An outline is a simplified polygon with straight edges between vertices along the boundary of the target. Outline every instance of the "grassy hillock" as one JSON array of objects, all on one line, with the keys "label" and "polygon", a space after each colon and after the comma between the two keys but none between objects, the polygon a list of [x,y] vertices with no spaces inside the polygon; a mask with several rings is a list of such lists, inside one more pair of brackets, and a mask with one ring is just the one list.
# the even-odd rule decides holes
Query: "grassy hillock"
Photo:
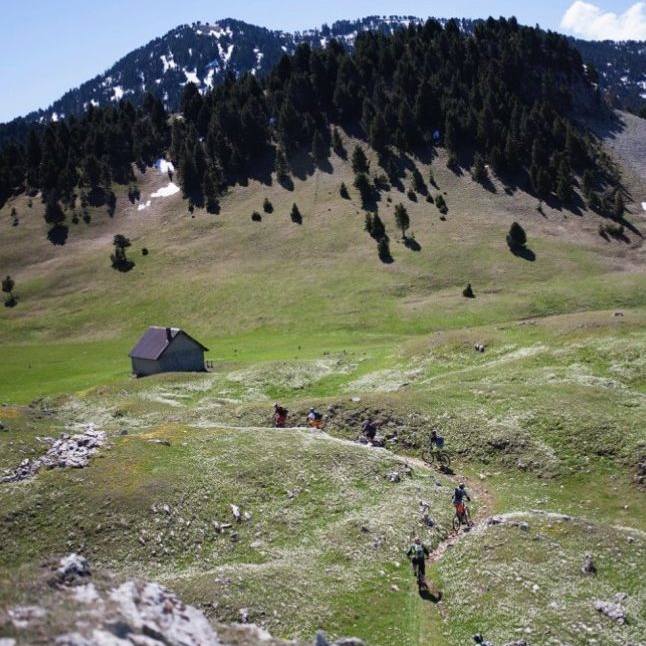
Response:
[{"label": "grassy hillock", "polygon": [[[645,523],[639,477],[646,450],[644,249],[639,234],[626,230],[627,241],[602,239],[597,214],[553,209],[492,179],[489,189],[446,168],[444,157],[416,165],[427,180],[430,169],[449,209],[444,220],[434,204],[392,188],[376,206],[390,237],[391,264],[381,262],[375,242],[364,229],[364,212],[352,187],[349,201],[338,194],[341,183],[353,187],[350,163],[333,156],[331,168],[295,178],[293,190],[255,182],[233,188],[221,202],[221,213],[190,212],[179,196],[150,198],[169,179],[151,168],[140,179],[142,210],[119,194],[114,217],[92,208],[90,222],[70,223],[65,245],[50,244],[40,202],[20,196],[0,210],[0,274],[14,277],[17,306],[0,311],[0,422],[0,469],[7,470],[48,450],[43,438],[97,424],[109,440],[84,470],[51,469],[23,482],[0,484],[0,633],[27,643],[69,630],[73,610],[62,608],[24,630],[13,627],[6,611],[18,604],[55,604],[45,583],[52,563],[69,551],[81,551],[93,565],[96,580],[124,580],[135,575],[164,583],[215,621],[237,621],[242,610],[277,636],[309,639],[319,627],[334,635],[356,634],[371,644],[464,644],[479,630],[497,644],[524,637],[531,643],[622,643],[639,638],[646,624],[639,581]],[[139,380],[130,379],[128,351],[148,324],[179,325],[209,346],[214,371],[197,375],[165,375]],[[419,531],[439,551],[429,575],[444,593],[440,602],[419,597],[403,553],[411,536]],[[314,404],[328,414],[326,434],[269,428],[272,402],[285,402],[296,427]],[[451,489],[462,478],[473,496],[477,528],[456,538],[450,533]],[[416,459],[433,426],[445,436],[453,461],[453,476],[427,469]],[[383,450],[353,443],[367,414],[380,419],[393,441]],[[117,232],[130,237],[134,269],[122,273],[110,268],[111,241]],[[534,260],[511,254],[504,238],[513,220],[524,227]],[[620,626],[594,609],[595,600],[610,601],[621,592],[629,622]],[[395,227],[394,206],[405,203],[417,245],[403,243]],[[594,558],[598,574],[585,577],[579,569],[587,552]],[[421,525],[420,500],[429,501],[433,528]],[[239,524],[232,519],[231,503],[252,516]],[[641,230],[644,218],[630,204],[628,218]],[[303,214],[302,225],[289,219],[293,202]],[[636,200],[640,187],[634,178],[628,186]],[[500,525],[484,522],[492,514],[502,514]],[[265,196],[273,203],[273,213],[262,211]],[[461,295],[469,281],[476,298]],[[11,226],[14,206],[20,223]],[[222,532],[215,523],[234,523]]]}]

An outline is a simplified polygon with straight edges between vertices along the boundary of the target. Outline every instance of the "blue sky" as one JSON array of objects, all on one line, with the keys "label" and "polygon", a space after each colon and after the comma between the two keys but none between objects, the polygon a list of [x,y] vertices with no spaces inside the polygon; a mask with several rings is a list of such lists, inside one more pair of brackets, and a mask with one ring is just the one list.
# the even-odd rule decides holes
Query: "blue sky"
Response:
[{"label": "blue sky", "polygon": [[520,22],[568,32],[591,38],[618,37],[629,32],[629,37],[646,38],[642,33],[646,4],[613,0],[544,0],[540,2],[520,2],[516,0],[437,0],[433,2],[418,0],[328,0],[324,2],[283,0],[244,0],[234,3],[211,0],[53,0],[1,0],[4,29],[0,45],[0,122],[48,105],[69,89],[107,69],[120,57],[180,24],[232,17],[267,27],[293,30],[312,27],[341,18],[354,18],[372,14],[407,14],[419,16],[458,17],[517,16]]}]

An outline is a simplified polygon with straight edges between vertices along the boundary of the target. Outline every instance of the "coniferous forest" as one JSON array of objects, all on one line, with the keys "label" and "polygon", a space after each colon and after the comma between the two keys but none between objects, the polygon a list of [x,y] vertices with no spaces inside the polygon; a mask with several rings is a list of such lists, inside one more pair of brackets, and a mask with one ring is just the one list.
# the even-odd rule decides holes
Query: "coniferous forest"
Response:
[{"label": "coniferous forest", "polygon": [[444,146],[449,153],[449,165],[457,170],[474,162],[481,172],[484,163],[512,183],[544,199],[557,199],[566,204],[574,199],[576,177],[585,177],[586,193],[596,205],[599,191],[616,186],[614,172],[592,136],[576,123],[580,116],[605,110],[579,54],[562,35],[520,25],[513,19],[488,20],[476,26],[473,35],[463,33],[452,20],[443,27],[434,20],[387,35],[371,32],[360,34],[352,55],[333,39],[324,50],[300,45],[292,56],[285,56],[265,78],[228,76],[223,84],[203,95],[191,82],[185,87],[178,116],[167,114],[160,100],[149,95],[138,109],[124,100],[107,108],[90,108],[81,116],[33,127],[18,140],[6,144],[0,153],[0,203],[19,191],[40,192],[53,223],[60,219],[60,210],[85,201],[113,206],[112,182],[127,184],[134,180],[133,163],[143,169],[165,154],[175,162],[184,196],[212,210],[225,187],[258,175],[260,167],[276,171],[279,181],[288,180],[291,161],[305,152],[319,163],[338,147],[333,128],[337,125],[365,139],[379,155],[380,164],[391,181],[397,179],[402,154],[428,155],[434,146]]}]

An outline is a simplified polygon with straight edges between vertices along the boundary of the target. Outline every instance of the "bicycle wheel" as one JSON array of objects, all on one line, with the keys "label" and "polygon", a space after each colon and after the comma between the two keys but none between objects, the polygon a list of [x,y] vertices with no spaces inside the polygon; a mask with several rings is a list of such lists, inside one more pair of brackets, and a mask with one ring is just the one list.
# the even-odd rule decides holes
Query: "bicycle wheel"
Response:
[{"label": "bicycle wheel", "polygon": [[457,513],[456,513],[453,518],[453,527],[454,531],[458,532],[461,526],[461,520]]},{"label": "bicycle wheel", "polygon": [[441,466],[448,468],[450,465],[450,458],[447,452],[440,452],[442,453],[438,453],[437,459]]},{"label": "bicycle wheel", "polygon": [[429,465],[432,465],[435,459],[435,455],[434,452],[428,449],[426,449],[422,451],[422,457],[423,461]]}]

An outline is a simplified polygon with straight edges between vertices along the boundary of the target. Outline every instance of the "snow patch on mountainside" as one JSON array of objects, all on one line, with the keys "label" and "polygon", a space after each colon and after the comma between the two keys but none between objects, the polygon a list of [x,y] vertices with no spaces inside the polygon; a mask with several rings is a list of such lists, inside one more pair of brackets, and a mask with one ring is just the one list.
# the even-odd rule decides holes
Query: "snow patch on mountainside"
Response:
[{"label": "snow patch on mountainside", "polygon": [[173,55],[171,53],[168,59],[166,55],[161,55],[160,58],[164,66],[163,71],[164,75],[169,69],[174,69],[178,66],[173,59]]},{"label": "snow patch on mountainside", "polygon": [[166,186],[159,189],[151,194],[151,198],[168,197],[174,195],[180,191],[180,189],[177,185],[172,182],[168,182],[170,183]]},{"label": "snow patch on mountainside", "polygon": [[190,72],[185,69],[183,71],[185,75],[186,79],[186,83],[193,83],[198,86],[202,83],[201,82],[197,75],[197,70]]},{"label": "snow patch on mountainside", "polygon": [[175,172],[174,164],[170,161],[160,158],[155,163],[155,168],[163,174],[170,172]]}]

